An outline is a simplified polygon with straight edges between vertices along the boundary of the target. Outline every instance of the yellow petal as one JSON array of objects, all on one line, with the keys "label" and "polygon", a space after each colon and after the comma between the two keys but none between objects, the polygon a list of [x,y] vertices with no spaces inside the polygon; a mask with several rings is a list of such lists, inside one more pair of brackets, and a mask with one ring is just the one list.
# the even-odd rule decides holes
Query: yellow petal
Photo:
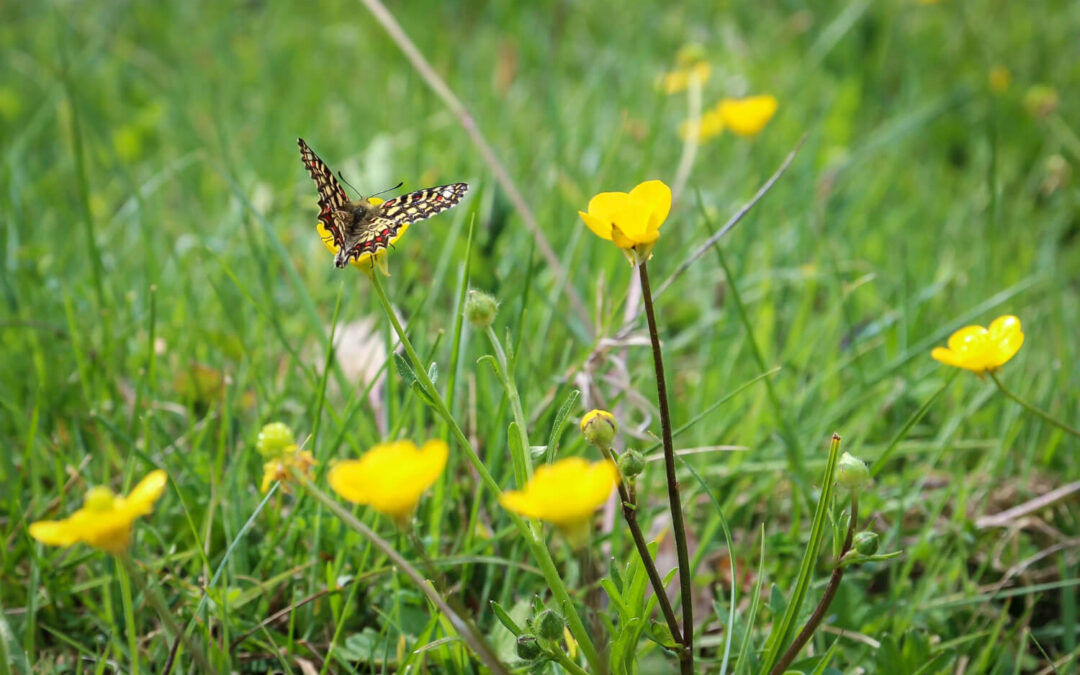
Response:
[{"label": "yellow petal", "polygon": [[1002,365],[1008,361],[1018,352],[1024,341],[1024,335],[1021,330],[1021,322],[1016,316],[1006,315],[993,320],[988,329],[988,337],[995,350],[995,367]]},{"label": "yellow petal", "polygon": [[672,201],[672,195],[671,190],[666,184],[659,180],[651,180],[642,183],[632,189],[629,195],[631,201],[638,201],[647,205],[649,212],[649,230],[656,230],[663,224],[669,214]]},{"label": "yellow petal", "polygon": [[971,351],[974,349],[980,349],[986,338],[987,330],[983,326],[971,325],[962,328],[954,332],[949,338],[947,343],[950,350],[959,352],[964,351]]},{"label": "yellow petal", "polygon": [[589,201],[587,212],[591,215],[606,221],[612,221],[615,215],[626,208],[629,195],[623,192],[604,192],[596,195]]},{"label": "yellow petal", "polygon": [[79,541],[77,534],[72,531],[67,521],[38,521],[31,524],[28,529],[30,536],[47,545],[63,547],[68,547]]},{"label": "yellow petal", "polygon": [[608,499],[615,486],[618,474],[614,464],[607,461],[591,464],[579,457],[574,457],[538,467],[533,477],[522,490],[505,492],[500,497],[500,503],[506,508],[526,516],[538,518],[551,522],[561,528],[580,529],[580,525],[590,520],[594,511]]},{"label": "yellow petal", "polygon": [[448,454],[448,448],[444,441],[435,440],[427,442],[421,450],[411,441],[398,441],[376,445],[360,459],[341,462],[331,468],[328,478],[332,489],[345,499],[356,503],[369,505],[379,511],[398,519],[411,513],[422,495],[435,481],[444,469]]},{"label": "yellow petal", "polygon": [[778,106],[777,99],[769,94],[738,99],[723,99],[719,105],[718,109],[727,128],[740,135],[751,136],[758,134],[765,126],[775,113]]},{"label": "yellow petal", "polygon": [[631,241],[635,244],[655,241],[658,235],[654,230],[651,234],[649,230],[650,214],[649,207],[646,203],[635,200],[630,200],[624,209],[615,215],[613,219],[613,241],[622,247],[616,239],[615,231],[616,227],[625,239]]},{"label": "yellow petal", "polygon": [[161,496],[167,484],[167,474],[161,470],[155,470],[149,474],[133,488],[130,494],[124,498],[123,508],[133,515],[144,515],[151,512],[155,503]]},{"label": "yellow petal", "polygon": [[580,211],[578,211],[579,215],[583,221],[592,232],[603,239],[608,240],[612,240],[612,226],[610,221],[602,219],[596,216]]},{"label": "yellow petal", "polygon": [[932,358],[944,364],[956,367],[964,367],[956,352],[946,348],[940,347],[935,347],[930,354]]}]

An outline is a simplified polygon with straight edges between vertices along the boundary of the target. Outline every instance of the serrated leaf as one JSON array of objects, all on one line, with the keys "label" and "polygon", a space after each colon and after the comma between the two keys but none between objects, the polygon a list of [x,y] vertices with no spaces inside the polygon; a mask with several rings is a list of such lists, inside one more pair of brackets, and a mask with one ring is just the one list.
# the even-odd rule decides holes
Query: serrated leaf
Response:
[{"label": "serrated leaf", "polygon": [[559,446],[560,437],[567,418],[570,412],[580,396],[580,392],[574,389],[569,392],[563,404],[558,411],[554,420],[549,438],[548,449],[545,459],[546,463],[551,463],[557,455]]}]

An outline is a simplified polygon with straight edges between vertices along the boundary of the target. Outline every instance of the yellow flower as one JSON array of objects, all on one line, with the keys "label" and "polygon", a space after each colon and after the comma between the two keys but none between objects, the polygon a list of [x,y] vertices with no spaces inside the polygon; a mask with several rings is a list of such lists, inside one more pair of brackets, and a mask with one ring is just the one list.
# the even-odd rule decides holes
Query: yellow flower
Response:
[{"label": "yellow flower", "polygon": [[275,457],[264,463],[264,474],[260,489],[262,493],[266,493],[274,481],[282,481],[282,490],[289,491],[290,468],[306,476],[310,475],[310,471],[317,463],[309,451],[302,451],[294,444],[285,448]]},{"label": "yellow flower", "polygon": [[1007,362],[1018,352],[1024,341],[1020,320],[1016,316],[1007,315],[996,318],[987,329],[981,326],[967,326],[953,333],[948,340],[948,348],[936,347],[931,352],[931,357],[945,364],[970,370],[979,374],[996,371],[999,367]]},{"label": "yellow flower", "polygon": [[331,468],[328,478],[331,487],[339,496],[354,503],[367,505],[391,517],[400,527],[405,527],[421,496],[436,480],[445,467],[448,455],[448,446],[443,440],[430,440],[419,449],[412,441],[399,441],[377,444],[359,459],[339,462]]},{"label": "yellow flower", "polygon": [[716,108],[720,115],[726,128],[737,134],[744,136],[753,136],[759,133],[774,115],[778,106],[777,98],[770,95],[760,95],[737,99],[723,99]]},{"label": "yellow flower", "polygon": [[665,222],[670,210],[672,197],[670,188],[660,180],[650,180],[640,184],[628,193],[618,192],[599,193],[590,200],[587,213],[579,211],[579,215],[587,226],[601,238],[611,241],[620,248],[633,266],[650,259],[652,249],[659,237],[659,227]]},{"label": "yellow flower", "polygon": [[[404,223],[393,237],[389,239],[387,246],[372,255],[368,253],[361,254],[358,259],[351,261],[352,265],[370,275],[374,267],[378,268],[385,276],[389,276],[386,258],[389,248],[401,238],[409,227],[409,223]],[[336,255],[339,249],[330,231],[326,229],[322,222],[318,222],[316,228],[325,246],[332,254]],[[385,201],[377,197],[370,197],[366,200],[372,205],[377,207]]]},{"label": "yellow flower", "polygon": [[[721,134],[725,127],[724,119],[717,106],[703,113],[699,121],[698,136],[697,141],[704,142]],[[690,134],[690,120],[682,122],[679,130],[681,138],[687,140]]]},{"label": "yellow flower", "polygon": [[696,81],[699,85],[707,82],[711,74],[711,66],[706,62],[701,61],[662,75],[660,82],[660,87],[667,94],[675,94],[686,90],[689,86],[691,81]]},{"label": "yellow flower", "polygon": [[1011,83],[1011,73],[1009,69],[1002,65],[998,65],[991,68],[988,75],[988,82],[991,90],[998,93],[1002,93],[1006,91]]},{"label": "yellow flower", "polygon": [[618,471],[611,461],[591,463],[580,457],[571,457],[551,464],[538,467],[533,477],[522,490],[505,492],[500,497],[500,502],[503,507],[525,516],[545,520],[556,526],[576,548],[587,541],[593,513],[609,498],[618,480]]},{"label": "yellow flower", "polygon": [[146,477],[125,497],[116,495],[106,487],[94,487],[88,491],[83,507],[64,520],[56,521],[36,521],[29,526],[29,533],[35,539],[47,545],[66,547],[82,542],[117,555],[124,553],[130,544],[134,519],[151,512],[156,501],[162,494],[167,483],[166,472],[156,469]]}]

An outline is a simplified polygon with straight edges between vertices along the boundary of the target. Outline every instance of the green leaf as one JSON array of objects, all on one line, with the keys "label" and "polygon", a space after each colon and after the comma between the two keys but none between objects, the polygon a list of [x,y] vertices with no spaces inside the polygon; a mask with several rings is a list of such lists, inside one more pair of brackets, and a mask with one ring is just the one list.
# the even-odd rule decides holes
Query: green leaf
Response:
[{"label": "green leaf", "polygon": [[438,377],[438,368],[437,363],[433,361],[430,365],[428,371],[428,377],[433,384],[437,383]]},{"label": "green leaf", "polygon": [[580,392],[575,389],[570,391],[561,407],[557,413],[553,423],[546,454],[545,462],[550,463],[554,460],[557,454],[559,446],[559,440],[564,426],[570,412],[580,396]]},{"label": "green leaf", "polygon": [[410,386],[418,380],[412,367],[404,357],[396,351],[393,355],[396,368],[401,378],[403,379],[407,386]]},{"label": "green leaf", "polygon": [[521,635],[524,631],[511,617],[507,611],[495,600],[491,600],[490,604],[494,613],[503,626],[507,628],[515,637]]}]

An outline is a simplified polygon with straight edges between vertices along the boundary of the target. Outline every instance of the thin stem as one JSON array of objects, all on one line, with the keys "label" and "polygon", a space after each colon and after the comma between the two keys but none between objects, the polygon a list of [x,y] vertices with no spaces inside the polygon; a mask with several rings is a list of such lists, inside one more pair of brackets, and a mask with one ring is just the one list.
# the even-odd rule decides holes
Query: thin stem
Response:
[{"label": "thin stem", "polygon": [[693,673],[693,603],[691,581],[691,569],[688,553],[685,527],[676,472],[671,423],[663,362],[646,262],[642,262],[638,268],[652,347],[659,403],[665,466],[673,531],[676,546],[679,570],[681,603],[683,622],[680,661],[682,673]]},{"label": "thin stem", "polygon": [[[617,486],[620,498],[623,516],[631,533],[637,551],[649,578],[659,605],[674,639],[682,645],[681,632],[673,609],[665,591],[662,578],[659,574],[648,548],[647,543],[637,519],[636,499],[630,493],[626,483],[620,474]],[[615,461],[610,449],[601,448],[601,451],[609,461]]]},{"label": "thin stem", "polygon": [[995,373],[991,371],[987,371],[991,378],[995,383],[1004,395],[1016,402],[1028,411],[1076,437],[1080,438],[1080,431],[1068,425],[1029,403],[1015,394],[1010,390],[1000,381]]},{"label": "thin stem", "polygon": [[396,568],[407,576],[416,586],[447,618],[455,629],[483,663],[495,674],[509,675],[505,666],[501,663],[484,637],[472,623],[453,609],[443,596],[426,580],[423,575],[388,542],[355,517],[351,512],[319,488],[300,472],[290,469],[291,478],[303,486],[307,494],[327,508],[347,526],[360,534],[385,555]]},{"label": "thin stem", "polygon": [[119,565],[117,569],[121,593],[121,597],[129,646],[129,653],[132,675],[138,675],[140,668],[137,628],[134,616],[134,608],[131,589],[131,580],[124,565]]},{"label": "thin stem", "polygon": [[[505,511],[525,540],[553,595],[564,609],[569,627],[593,673],[605,673],[606,669],[588,631],[574,608],[574,604],[538,528],[514,512]],[[427,374],[426,365],[421,361],[398,320],[378,276],[372,274],[372,283],[387,315],[413,366],[418,381],[428,394],[434,408],[449,426],[452,434],[483,483],[497,498],[501,493],[501,489],[478,455]]]},{"label": "thin stem", "polygon": [[533,469],[530,454],[530,445],[527,430],[527,422],[522,408],[520,396],[504,349],[500,341],[490,325],[486,329],[486,334],[492,346],[499,368],[499,374],[507,394],[518,435],[522,452],[513,454],[516,481],[520,489],[532,477]]},{"label": "thin stem", "polygon": [[[213,675],[217,675],[218,671],[212,666],[203,650],[189,638],[174,617],[173,612],[161,597],[156,587],[143,583],[132,562],[127,556],[123,555],[116,558],[127,577],[133,581],[143,593],[148,602],[152,605],[160,620],[165,624],[166,630],[182,643],[198,666],[200,671]],[[174,645],[174,652],[170,654],[170,669],[175,649]]]},{"label": "thin stem", "polygon": [[849,525],[841,551],[834,563],[834,567],[827,586],[821,599],[803,628],[789,647],[771,670],[769,675],[781,675],[793,661],[818,628],[838,590],[844,574],[845,569],[840,563],[846,553],[851,550],[855,530],[858,518],[858,502],[857,493],[851,492],[851,509]]}]

